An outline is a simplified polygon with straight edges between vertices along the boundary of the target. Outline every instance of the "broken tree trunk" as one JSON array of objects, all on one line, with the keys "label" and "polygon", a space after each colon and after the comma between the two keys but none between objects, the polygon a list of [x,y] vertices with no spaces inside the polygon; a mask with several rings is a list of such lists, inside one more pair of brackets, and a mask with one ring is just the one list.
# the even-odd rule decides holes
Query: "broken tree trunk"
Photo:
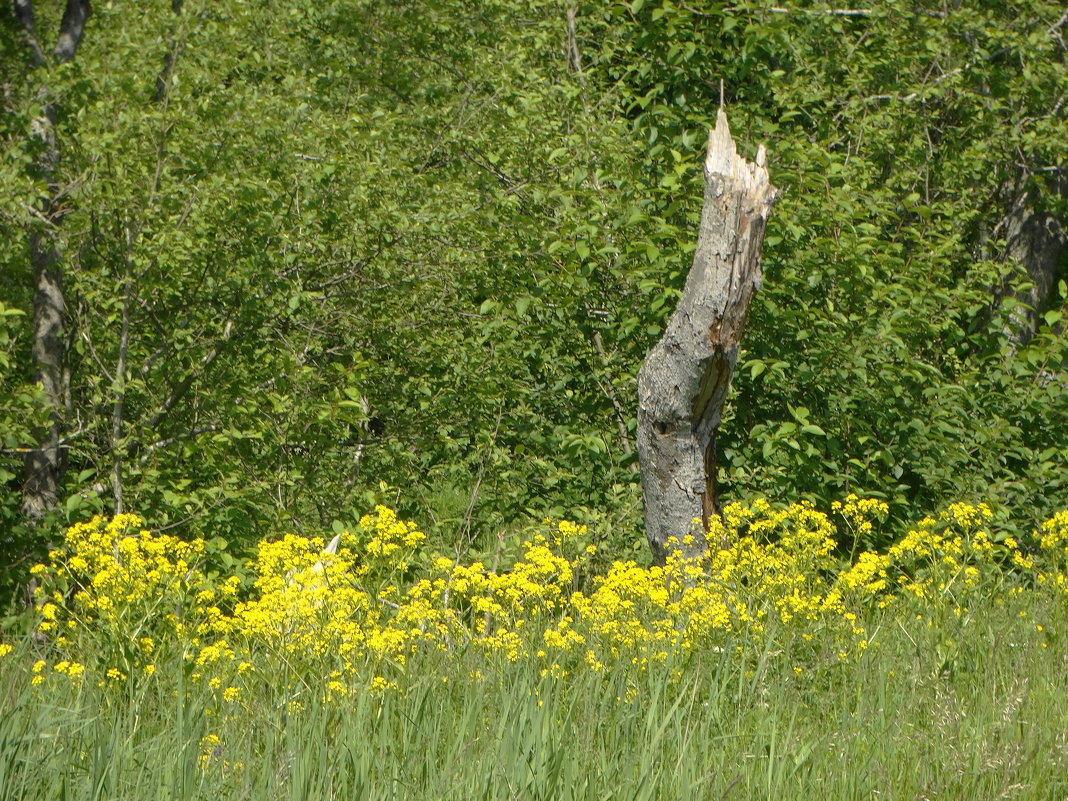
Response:
[{"label": "broken tree trunk", "polygon": [[722,107],[714,130],[710,132],[705,167],[704,200],[694,259],[682,297],[659,342],[649,352],[639,373],[637,443],[645,503],[646,532],[655,560],[661,564],[676,546],[689,556],[706,552],[710,518],[717,514],[715,436],[737,359],[740,339],[750,303],[761,282],[760,260],[766,222],[778,192],[770,183],[763,145],[759,148],[754,165],[738,155]]}]

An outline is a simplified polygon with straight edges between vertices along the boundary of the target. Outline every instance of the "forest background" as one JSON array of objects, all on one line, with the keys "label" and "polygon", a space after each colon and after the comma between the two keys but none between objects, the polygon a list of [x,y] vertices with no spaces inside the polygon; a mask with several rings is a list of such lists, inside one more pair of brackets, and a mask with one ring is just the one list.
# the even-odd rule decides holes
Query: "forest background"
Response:
[{"label": "forest background", "polygon": [[[38,59],[16,14],[0,14],[0,483],[3,585],[9,594],[66,526],[99,512],[136,511],[154,528],[240,550],[285,531],[318,534],[350,528],[379,501],[422,524],[438,551],[508,560],[529,521],[564,516],[587,523],[605,559],[644,554],[640,484],[634,452],[635,374],[677,301],[692,256],[702,193],[703,148],[723,91],[735,137],[747,158],[765,142],[773,182],[783,190],[764,240],[764,286],[755,299],[720,435],[720,490],[724,499],[810,500],[823,510],[850,492],[887,501],[892,531],[952,501],[988,502],[1004,532],[1028,531],[1065,505],[1068,416],[1064,218],[1068,16],[1059,2],[874,2],[852,10],[811,3],[405,2],[96,2],[73,58],[52,57],[64,4],[35,4]],[[33,241],[54,249],[63,298],[59,370],[41,364]],[[27,505],[25,459],[52,436],[57,447],[55,499]]]}]

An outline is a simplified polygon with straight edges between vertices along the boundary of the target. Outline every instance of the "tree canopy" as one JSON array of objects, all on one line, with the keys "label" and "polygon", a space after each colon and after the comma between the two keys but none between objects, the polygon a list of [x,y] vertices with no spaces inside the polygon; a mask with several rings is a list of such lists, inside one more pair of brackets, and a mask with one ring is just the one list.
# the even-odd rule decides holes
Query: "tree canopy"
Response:
[{"label": "tree canopy", "polygon": [[[539,516],[577,516],[620,550],[644,548],[634,442],[635,373],[675,306],[693,255],[701,199],[703,148],[723,90],[736,140],[749,159],[762,142],[780,198],[765,239],[763,287],[755,298],[720,434],[720,482],[725,497],[829,503],[849,492],[885,500],[895,518],[910,519],[947,500],[986,501],[1028,524],[1063,506],[1067,481],[1065,166],[1068,15],[1055,0],[875,1],[851,10],[820,3],[561,3],[544,0],[254,0],[97,2],[73,59],[39,64],[20,15],[5,12],[0,30],[0,271],[5,289],[0,304],[0,525],[11,571],[52,538],[57,526],[99,511],[136,510],[155,526],[247,544],[278,530],[341,530],[379,500],[393,504],[455,550],[494,551],[512,528]],[[36,233],[55,241],[63,280],[68,388],[59,403],[35,383],[33,282],[28,243]],[[23,463],[56,415],[66,458],[58,508],[34,526],[20,512]],[[64,3],[37,0],[34,29],[40,52],[54,49]],[[56,169],[43,175],[37,122],[53,107]]]}]

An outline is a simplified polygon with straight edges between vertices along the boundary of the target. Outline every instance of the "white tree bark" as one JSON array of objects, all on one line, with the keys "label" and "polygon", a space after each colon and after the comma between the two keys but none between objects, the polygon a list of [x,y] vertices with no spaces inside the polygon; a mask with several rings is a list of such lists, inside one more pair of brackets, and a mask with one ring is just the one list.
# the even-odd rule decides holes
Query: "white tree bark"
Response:
[{"label": "white tree bark", "polygon": [[709,137],[705,169],[704,203],[694,259],[681,299],[661,339],[648,354],[638,375],[638,419],[637,444],[644,492],[646,532],[655,560],[661,564],[673,548],[679,547],[689,556],[705,552],[710,518],[717,513],[715,435],[738,356],[739,344],[751,299],[761,283],[760,260],[766,222],[778,193],[770,182],[763,145],[759,149],[754,164],[739,156],[722,107]]}]

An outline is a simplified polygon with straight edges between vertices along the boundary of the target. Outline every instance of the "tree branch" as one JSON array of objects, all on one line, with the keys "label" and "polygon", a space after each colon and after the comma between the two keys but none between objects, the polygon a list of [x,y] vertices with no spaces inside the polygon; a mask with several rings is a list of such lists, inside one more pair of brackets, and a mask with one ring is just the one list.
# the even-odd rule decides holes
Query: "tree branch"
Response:
[{"label": "tree branch", "polygon": [[869,16],[872,12],[867,9],[801,9],[778,7],[772,7],[768,9],[771,13],[787,14],[788,13],[799,13],[809,15],[825,15],[851,17],[860,17]]}]

